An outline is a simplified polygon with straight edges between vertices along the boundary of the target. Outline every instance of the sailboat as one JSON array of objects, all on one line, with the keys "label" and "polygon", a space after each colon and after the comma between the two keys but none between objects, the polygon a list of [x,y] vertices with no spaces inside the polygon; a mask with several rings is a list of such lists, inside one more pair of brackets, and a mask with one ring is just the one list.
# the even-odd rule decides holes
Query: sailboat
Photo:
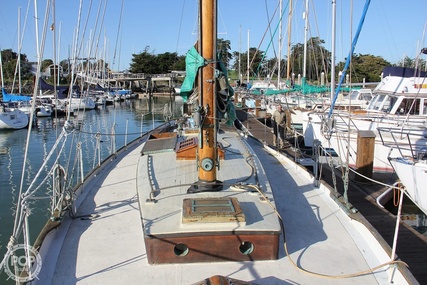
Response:
[{"label": "sailboat", "polygon": [[29,101],[29,97],[25,96],[16,95],[8,94],[5,90],[4,85],[3,68],[2,61],[0,55],[0,67],[2,86],[1,85],[2,93],[2,100],[0,108],[0,130],[9,130],[26,128],[28,126],[29,120],[28,116],[17,108],[9,107],[8,101],[20,99],[19,100],[23,101]]},{"label": "sailboat", "polygon": [[[0,130],[22,129],[28,126],[29,120],[27,114],[14,106],[9,106],[9,102],[29,102],[31,99],[31,97],[20,94],[10,94],[6,92],[4,83],[3,64],[2,60],[1,51],[0,52],[0,65],[1,85],[2,99],[0,111]],[[18,56],[18,62],[17,69],[20,62],[20,56]]]},{"label": "sailboat", "polygon": [[[233,117],[232,92],[216,54],[216,28],[217,0],[199,0],[200,37],[196,45],[187,54],[187,76],[180,93],[188,91],[184,86],[192,86],[192,94],[198,98],[181,118],[169,121],[123,147],[100,164],[71,190],[60,186],[70,174],[58,162],[55,172],[57,185],[52,213],[34,244],[23,246],[28,261],[17,276],[10,270],[12,277],[31,284],[138,284],[331,284],[331,279],[339,279],[339,284],[389,284],[388,278],[397,284],[411,284],[414,279],[402,261],[388,255],[389,250],[368,224],[360,222],[364,218],[358,213],[350,215],[332,199],[328,188],[296,164],[259,141]],[[10,267],[10,261],[20,237],[13,235],[2,265]],[[22,225],[22,234],[26,234],[27,221],[24,210],[18,224]],[[73,126],[66,123],[65,134],[73,133]]]},{"label": "sailboat", "polygon": [[27,115],[23,112],[16,108],[11,108],[6,105],[3,102],[2,105],[0,109],[0,130],[7,130],[22,129],[27,127],[28,126],[28,122],[29,120]]}]

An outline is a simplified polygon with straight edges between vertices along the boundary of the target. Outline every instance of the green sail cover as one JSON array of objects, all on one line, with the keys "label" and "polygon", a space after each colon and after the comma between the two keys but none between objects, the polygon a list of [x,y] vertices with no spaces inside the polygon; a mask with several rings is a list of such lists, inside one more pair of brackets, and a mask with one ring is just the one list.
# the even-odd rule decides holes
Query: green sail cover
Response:
[{"label": "green sail cover", "polygon": [[202,66],[205,65],[205,60],[198,52],[194,46],[187,52],[187,53],[185,61],[186,63],[186,76],[182,85],[181,88],[180,94],[185,102],[191,94],[191,90],[192,91],[194,87],[194,83],[197,73],[198,69]]},{"label": "green sail cover", "polygon": [[[234,92],[233,88],[229,84],[227,77],[227,69],[221,61],[218,61],[215,74],[217,82],[221,77],[225,82],[226,87],[221,95],[217,89],[217,106],[220,105],[223,107],[223,110],[217,113],[218,119],[226,119],[226,125],[232,125],[237,117],[235,112],[234,105],[230,102],[230,98],[234,97]],[[199,68],[205,65],[205,60],[198,52],[194,46],[187,52],[186,59],[186,76],[183,83],[181,87],[180,95],[183,99],[184,102],[186,102],[191,94],[194,87],[194,82],[196,78],[197,74]]]}]

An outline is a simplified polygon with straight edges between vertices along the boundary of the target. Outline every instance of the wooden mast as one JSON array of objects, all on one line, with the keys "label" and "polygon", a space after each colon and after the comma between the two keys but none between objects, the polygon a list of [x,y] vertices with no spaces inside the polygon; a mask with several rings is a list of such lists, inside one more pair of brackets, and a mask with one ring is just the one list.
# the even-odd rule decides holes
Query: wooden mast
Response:
[{"label": "wooden mast", "polygon": [[198,182],[194,183],[187,191],[192,192],[215,191],[222,190],[222,183],[216,179],[217,155],[217,145],[216,132],[217,128],[216,113],[216,89],[215,78],[217,33],[216,28],[217,20],[217,0],[200,0],[200,4],[199,11],[200,15],[199,20],[199,51],[206,62],[204,66],[200,68],[198,76],[199,77],[198,84],[200,92],[200,107],[202,114],[202,123],[199,136],[197,164],[198,162]]}]

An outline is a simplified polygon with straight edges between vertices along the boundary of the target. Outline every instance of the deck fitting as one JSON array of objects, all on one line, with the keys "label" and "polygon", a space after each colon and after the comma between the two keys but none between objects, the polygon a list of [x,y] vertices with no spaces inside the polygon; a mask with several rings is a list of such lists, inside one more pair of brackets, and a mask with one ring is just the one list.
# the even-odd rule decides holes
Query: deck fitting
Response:
[{"label": "deck fitting", "polygon": [[223,185],[222,181],[216,180],[214,181],[209,181],[211,182],[205,181],[199,181],[192,184],[187,191],[187,193],[191,193],[208,192],[220,191],[223,190]]}]

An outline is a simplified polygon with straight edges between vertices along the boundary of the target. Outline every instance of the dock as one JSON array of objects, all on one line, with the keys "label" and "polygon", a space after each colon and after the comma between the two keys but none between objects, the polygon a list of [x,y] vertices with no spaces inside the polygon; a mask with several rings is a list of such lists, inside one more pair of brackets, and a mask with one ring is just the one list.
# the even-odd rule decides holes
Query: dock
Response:
[{"label": "dock", "polygon": [[[396,224],[396,216],[385,209],[380,207],[376,202],[376,198],[385,191],[387,187],[377,183],[371,182],[358,182],[354,180],[354,174],[350,173],[348,187],[348,201],[353,206],[352,210],[361,213],[365,219],[363,222],[370,228],[373,233],[383,238],[383,246],[390,255],[391,255]],[[397,241],[396,253],[399,259],[408,264],[409,269],[420,284],[427,284],[427,237],[423,235],[406,223],[401,221]],[[262,119],[257,118],[241,109],[236,110],[239,119],[252,135],[256,138],[269,146],[273,146],[273,135],[270,128],[261,123]],[[325,182],[333,188],[334,183],[333,174],[336,176],[337,199],[341,201],[344,190],[344,184],[342,179],[340,170],[323,165],[320,179]],[[390,174],[380,173],[374,172],[373,179],[389,185],[396,181],[397,177]],[[298,158],[299,154],[290,146],[278,151],[292,158]],[[351,218],[351,209],[349,213]]]},{"label": "dock", "polygon": [[165,84],[171,89],[178,80],[179,77],[184,77],[182,76],[186,74],[179,71],[174,71],[164,74],[152,74],[140,73],[118,72],[114,72],[108,75],[108,77],[104,78],[98,75],[78,74],[78,77],[86,83],[94,85],[98,84],[104,87],[107,87],[103,85],[106,83],[111,86],[117,86],[123,88],[127,88],[132,89],[133,86],[139,88],[143,87],[147,90],[157,86],[158,82]]}]

